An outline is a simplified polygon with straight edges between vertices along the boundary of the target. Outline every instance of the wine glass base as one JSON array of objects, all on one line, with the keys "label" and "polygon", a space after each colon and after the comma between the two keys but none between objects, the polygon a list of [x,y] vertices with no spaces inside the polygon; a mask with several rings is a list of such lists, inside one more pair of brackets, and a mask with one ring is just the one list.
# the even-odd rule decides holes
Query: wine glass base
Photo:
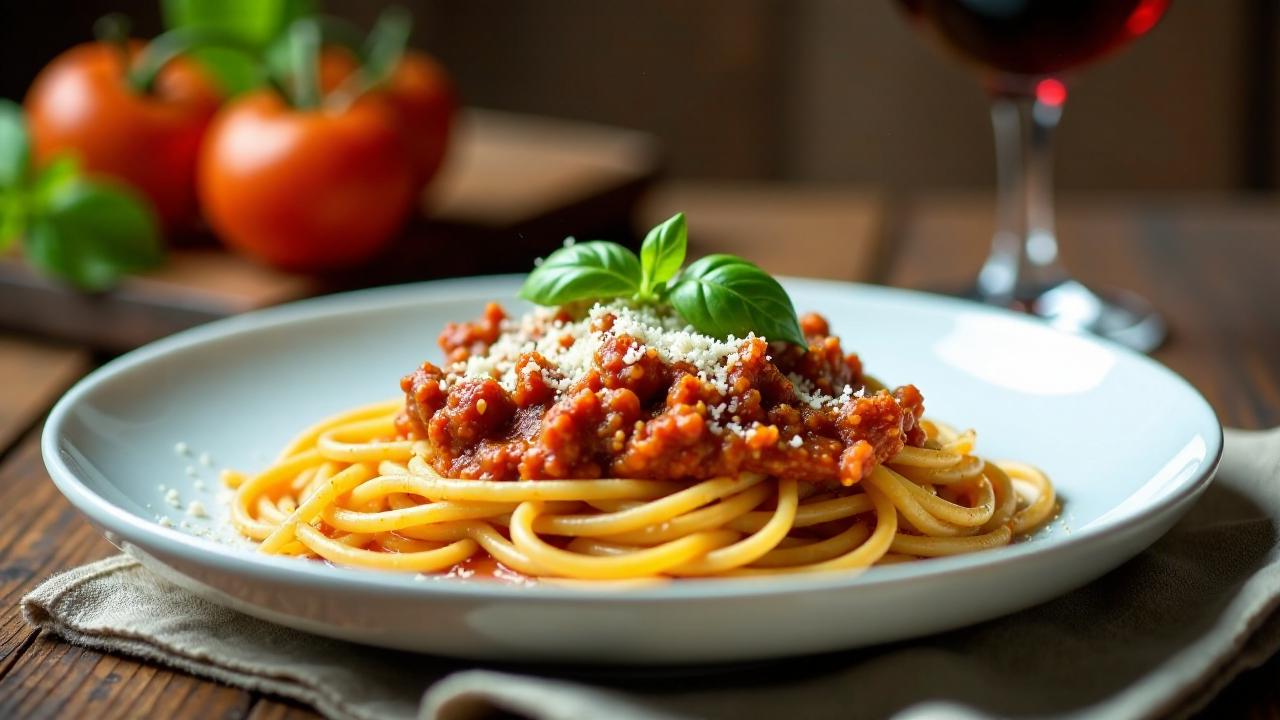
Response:
[{"label": "wine glass base", "polygon": [[[1098,335],[1119,343],[1139,352],[1150,353],[1161,345],[1167,336],[1167,327],[1163,318],[1148,301],[1136,294],[1126,291],[1097,292],[1074,280],[1066,280],[1013,303],[1013,308],[1040,317],[1054,327],[1069,332]],[[970,296],[985,302],[993,301],[974,290]]]}]

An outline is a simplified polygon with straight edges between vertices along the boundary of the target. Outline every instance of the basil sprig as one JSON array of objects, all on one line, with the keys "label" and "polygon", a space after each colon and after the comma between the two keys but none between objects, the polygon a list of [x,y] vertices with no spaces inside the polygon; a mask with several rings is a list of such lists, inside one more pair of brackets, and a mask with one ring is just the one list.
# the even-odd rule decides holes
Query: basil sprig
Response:
[{"label": "basil sprig", "polygon": [[681,317],[698,331],[712,336],[745,336],[752,332],[769,339],[804,345],[805,341],[789,296],[777,281],[754,264],[733,255],[717,254],[702,258],[681,271],[687,250],[687,227],[684,215],[679,213],[651,230],[645,238],[639,257],[621,245],[603,240],[569,244],[553,253],[527,277],[519,296],[540,305],[555,306],[577,301],[623,298],[639,303],[669,303]]},{"label": "basil sprig", "polygon": [[665,284],[678,273],[685,259],[687,247],[687,226],[683,212],[676,215],[655,227],[648,233],[641,247],[642,293],[647,297],[658,295]]},{"label": "basil sprig", "polygon": [[21,108],[8,100],[0,100],[0,254],[22,237],[27,261],[38,269],[85,290],[102,290],[113,286],[123,275],[156,266],[162,257],[157,220],[149,203],[135,191],[120,183],[85,178],[73,156],[59,156],[37,172],[31,162],[29,137]]},{"label": "basil sprig", "polygon": [[724,254],[714,254],[702,258],[686,268],[670,291],[670,301],[684,319],[700,331],[715,336],[744,335],[746,331],[753,331],[762,336],[803,345],[804,339],[790,298],[775,279],[756,266],[735,256]]},{"label": "basil sprig", "polygon": [[604,241],[592,241],[581,243],[571,244],[553,253],[531,273],[521,290],[520,296],[541,305],[559,305],[580,300],[637,296],[640,292],[642,273],[640,260],[628,249],[615,243]]}]

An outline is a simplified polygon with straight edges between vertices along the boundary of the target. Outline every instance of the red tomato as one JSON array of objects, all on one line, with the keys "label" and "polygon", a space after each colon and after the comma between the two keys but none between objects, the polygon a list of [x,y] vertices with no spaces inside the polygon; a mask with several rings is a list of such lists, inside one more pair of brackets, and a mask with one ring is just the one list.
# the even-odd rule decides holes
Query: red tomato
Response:
[{"label": "red tomato", "polygon": [[325,270],[364,262],[380,251],[403,225],[412,207],[413,191],[412,168],[404,150],[405,142],[396,110],[385,99],[372,95],[360,98],[342,111],[324,109],[301,111],[291,108],[276,93],[263,91],[246,95],[227,105],[210,126],[201,152],[197,184],[201,205],[211,226],[230,247],[273,265],[292,270]]},{"label": "red tomato", "polygon": [[[63,52],[39,73],[24,100],[30,126],[34,159],[38,165],[67,150],[78,156],[86,171],[114,176],[128,182],[150,198],[163,223],[172,230],[190,223],[195,215],[194,177],[196,160],[202,136],[221,99],[213,82],[192,62],[179,58],[164,66],[149,93],[139,93],[128,86],[125,79],[125,61],[116,47],[101,43],[87,43]],[[142,49],[142,43],[134,41],[128,48],[133,57]]]},{"label": "red tomato", "polygon": [[399,112],[407,131],[419,189],[423,187],[435,176],[443,162],[448,144],[456,102],[452,85],[446,72],[434,59],[420,52],[408,51],[393,72],[387,91]]},{"label": "red tomato", "polygon": [[[449,76],[438,62],[424,53],[410,50],[405,53],[382,90],[395,106],[404,125],[415,172],[415,187],[420,190],[436,175],[445,157],[457,101]],[[321,88],[326,93],[333,91],[357,69],[359,63],[350,52],[342,48],[328,47],[322,52],[319,71]]]}]

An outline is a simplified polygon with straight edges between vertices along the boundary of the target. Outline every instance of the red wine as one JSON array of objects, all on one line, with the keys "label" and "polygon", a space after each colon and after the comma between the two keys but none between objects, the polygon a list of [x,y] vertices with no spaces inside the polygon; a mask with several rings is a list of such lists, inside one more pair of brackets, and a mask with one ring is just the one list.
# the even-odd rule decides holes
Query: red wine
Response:
[{"label": "red wine", "polygon": [[985,67],[1002,73],[1033,76],[1053,74],[1095,60],[1151,30],[1167,10],[1170,0],[899,0],[913,19],[930,30],[947,46],[966,58]]}]

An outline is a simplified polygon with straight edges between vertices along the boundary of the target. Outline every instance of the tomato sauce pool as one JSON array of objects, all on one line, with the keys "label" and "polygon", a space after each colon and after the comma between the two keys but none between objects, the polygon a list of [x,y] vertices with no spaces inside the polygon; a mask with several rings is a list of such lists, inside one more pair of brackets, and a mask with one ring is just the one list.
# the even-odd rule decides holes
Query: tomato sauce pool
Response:
[{"label": "tomato sauce pool", "polygon": [[452,579],[490,581],[514,585],[525,585],[536,584],[535,580],[506,566],[487,553],[483,553],[468,558],[454,565],[448,570],[440,575],[432,575],[428,577],[442,577]]}]

